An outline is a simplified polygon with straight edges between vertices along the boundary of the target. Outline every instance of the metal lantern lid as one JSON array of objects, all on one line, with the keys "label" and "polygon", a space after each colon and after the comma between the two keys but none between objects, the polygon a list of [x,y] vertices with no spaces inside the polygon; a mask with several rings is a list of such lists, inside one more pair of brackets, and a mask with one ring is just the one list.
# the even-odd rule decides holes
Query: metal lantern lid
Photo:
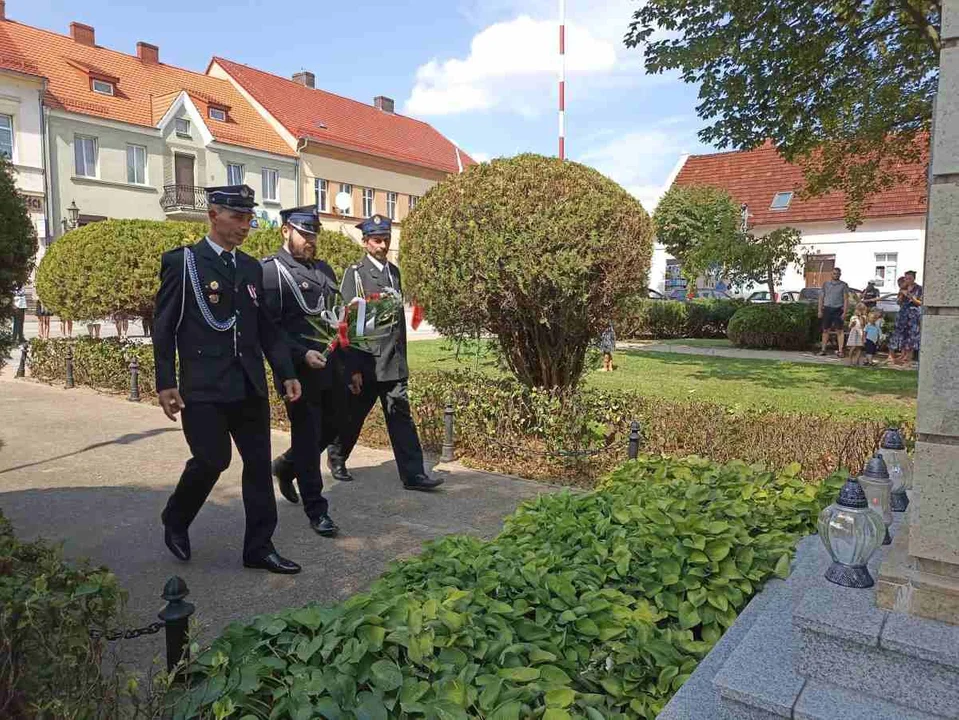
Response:
[{"label": "metal lantern lid", "polygon": [[868,508],[868,502],[864,490],[856,478],[850,476],[846,481],[840,492],[836,505],[849,508]]},{"label": "metal lantern lid", "polygon": [[863,477],[880,480],[890,480],[890,475],[886,463],[881,455],[876,454],[868,461],[862,473]]},{"label": "metal lantern lid", "polygon": [[880,447],[884,449],[899,450],[905,450],[905,444],[900,429],[891,427],[884,431],[881,442]]}]

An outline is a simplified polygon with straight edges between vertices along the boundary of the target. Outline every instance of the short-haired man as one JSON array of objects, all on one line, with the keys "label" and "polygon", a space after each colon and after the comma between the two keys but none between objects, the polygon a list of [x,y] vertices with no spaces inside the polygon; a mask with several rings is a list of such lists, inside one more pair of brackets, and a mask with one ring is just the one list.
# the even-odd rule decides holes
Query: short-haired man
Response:
[{"label": "short-haired man", "polygon": [[[158,398],[163,411],[172,421],[182,411],[183,431],[192,454],[161,516],[168,550],[183,562],[192,557],[188,529],[221,474],[231,463],[231,437],[243,460],[242,491],[246,520],[243,554],[244,566],[282,574],[299,573],[301,566],[280,556],[271,542],[278,518],[271,470],[269,398],[263,359],[267,358],[288,402],[297,402],[301,392],[282,329],[277,326],[262,301],[263,273],[259,262],[237,250],[249,233],[255,205],[253,189],[243,185],[207,188],[209,234],[194,245],[164,253],[161,263],[160,284],[155,303],[153,338]],[[179,359],[179,383],[176,374],[177,355]]]},{"label": "short-haired man", "polygon": [[837,357],[843,357],[844,349],[844,332],[845,316],[848,305],[849,286],[841,279],[841,268],[833,268],[832,279],[825,282],[821,289],[818,306],[818,316],[821,320],[822,338],[822,346],[819,355],[826,355],[826,348],[830,334],[836,333],[838,345]]},{"label": "short-haired man", "polygon": [[287,334],[294,366],[302,386],[303,396],[299,402],[285,404],[291,427],[291,448],[273,461],[273,471],[278,479],[281,495],[295,504],[300,500],[292,480],[297,479],[310,526],[317,534],[327,537],[335,535],[338,529],[328,512],[328,502],[324,495],[319,455],[336,435],[346,411],[342,377],[342,351],[333,352],[328,361],[323,356],[324,344],[310,338],[318,334],[309,320],[332,308],[338,294],[335,272],[326,262],[315,258],[319,219],[315,205],[281,210],[283,246],[275,255],[263,259],[265,299],[268,308]]},{"label": "short-haired man", "polygon": [[[405,316],[401,316],[388,336],[379,340],[373,354],[354,353],[361,360],[362,386],[360,394],[351,398],[348,424],[336,441],[329,445],[328,456],[333,477],[342,481],[352,479],[345,464],[360,434],[364,421],[378,398],[383,408],[388,432],[402,483],[407,490],[430,491],[443,483],[425,472],[422,449],[412,417],[408,395],[408,368],[406,352],[406,329]],[[388,261],[388,253],[391,243],[391,221],[387,217],[375,215],[358,224],[367,254],[364,259],[345,270],[340,291],[345,302],[375,293],[402,292],[400,269]]]}]

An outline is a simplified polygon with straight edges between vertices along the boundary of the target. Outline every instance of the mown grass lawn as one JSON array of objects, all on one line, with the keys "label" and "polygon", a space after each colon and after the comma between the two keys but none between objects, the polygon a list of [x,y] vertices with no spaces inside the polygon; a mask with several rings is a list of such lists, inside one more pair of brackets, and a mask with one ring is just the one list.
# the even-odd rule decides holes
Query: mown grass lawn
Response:
[{"label": "mown grass lawn", "polygon": [[[638,351],[618,351],[615,357],[617,368],[613,373],[589,372],[586,385],[606,390],[629,390],[669,400],[695,400],[716,402],[740,411],[763,409],[869,418],[914,418],[916,405],[917,372],[877,368],[854,368],[843,366]],[[411,371],[472,369],[493,375],[499,372],[494,358],[485,346],[470,345],[459,351],[445,340],[411,342],[408,346]]]}]

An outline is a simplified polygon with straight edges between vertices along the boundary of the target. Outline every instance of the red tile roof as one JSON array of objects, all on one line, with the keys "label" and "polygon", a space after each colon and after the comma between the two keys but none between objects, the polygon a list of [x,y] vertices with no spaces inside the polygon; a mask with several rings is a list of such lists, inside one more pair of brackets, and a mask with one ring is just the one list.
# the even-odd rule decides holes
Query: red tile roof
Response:
[{"label": "red tile roof", "polygon": [[[457,172],[456,146],[428,124],[402,115],[382,111],[373,106],[317,89],[311,89],[290,80],[215,56],[211,64],[216,63],[244,88],[295,137],[308,139],[319,143],[384,157],[447,172]],[[458,151],[464,167],[475,163],[463,150]]]},{"label": "red tile roof", "polygon": [[[838,192],[805,200],[798,198],[798,192],[805,184],[800,166],[788,163],[770,143],[754,150],[690,156],[673,183],[677,185],[706,185],[725,189],[736,203],[747,203],[749,210],[751,224],[758,226],[841,220],[844,216],[844,195]],[[907,181],[875,195],[869,203],[864,214],[865,219],[902,216],[924,215],[926,211],[926,165],[913,165],[906,168]],[[770,206],[777,192],[796,192],[787,210],[771,210]]]},{"label": "red tile roof", "polygon": [[[222,142],[292,157],[296,155],[289,146],[242,96],[230,82],[165,64],[144,62],[137,57],[108,49],[80,44],[67,36],[6,20],[0,22],[0,66],[17,70],[17,63],[48,80],[45,104],[49,107],[153,128],[181,90],[187,91],[196,104],[214,138]],[[93,93],[90,86],[91,77],[116,79],[116,95],[110,96]],[[227,123],[209,120],[206,109],[211,100],[216,106],[231,107]],[[158,116],[157,112],[161,95],[166,104]]]}]

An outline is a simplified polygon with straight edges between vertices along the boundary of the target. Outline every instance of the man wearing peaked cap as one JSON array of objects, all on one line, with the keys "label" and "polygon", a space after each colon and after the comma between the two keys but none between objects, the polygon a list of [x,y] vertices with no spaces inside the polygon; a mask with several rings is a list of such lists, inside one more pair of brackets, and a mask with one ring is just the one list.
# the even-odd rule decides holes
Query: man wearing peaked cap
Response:
[{"label": "man wearing peaked cap", "polygon": [[324,498],[319,455],[336,434],[345,408],[343,353],[337,350],[327,360],[322,357],[323,343],[309,339],[317,334],[309,319],[333,307],[338,293],[336,275],[325,261],[314,259],[319,220],[315,205],[281,210],[283,246],[275,255],[263,259],[265,301],[272,315],[287,333],[294,366],[303,389],[303,398],[298,402],[285,404],[291,427],[291,448],[273,461],[273,472],[279,481],[281,494],[292,503],[300,501],[292,480],[297,479],[311,528],[321,536],[333,536],[338,528],[328,513],[328,501]]},{"label": "man wearing peaked cap", "polygon": [[[351,476],[345,464],[359,436],[365,420],[378,398],[384,411],[387,427],[399,474],[405,488],[412,490],[432,490],[442,484],[442,479],[430,477],[425,471],[421,446],[411,413],[408,395],[408,366],[406,352],[406,317],[401,317],[388,336],[381,340],[373,354],[355,353],[362,375],[361,392],[350,399],[350,410],[346,426],[336,441],[329,445],[328,454],[332,475],[339,480],[350,480]],[[341,291],[344,302],[375,293],[391,292],[402,293],[400,269],[387,259],[391,241],[391,220],[376,214],[358,224],[367,254],[363,260],[347,269],[344,274]]]},{"label": "man wearing peaked cap", "polygon": [[207,188],[209,234],[193,246],[170,251],[162,256],[159,288],[155,303],[153,338],[158,399],[165,414],[173,421],[181,413],[184,434],[192,454],[161,516],[168,550],[183,562],[192,557],[188,530],[222,472],[231,464],[231,438],[243,459],[242,492],[246,521],[242,560],[245,566],[283,574],[299,573],[300,566],[278,554],[271,540],[278,520],[271,470],[270,411],[263,357],[268,359],[286,401],[293,403],[302,393],[291,362],[284,332],[276,324],[263,303],[263,272],[259,263],[238,250],[249,233],[254,203],[254,191],[246,185]]}]

